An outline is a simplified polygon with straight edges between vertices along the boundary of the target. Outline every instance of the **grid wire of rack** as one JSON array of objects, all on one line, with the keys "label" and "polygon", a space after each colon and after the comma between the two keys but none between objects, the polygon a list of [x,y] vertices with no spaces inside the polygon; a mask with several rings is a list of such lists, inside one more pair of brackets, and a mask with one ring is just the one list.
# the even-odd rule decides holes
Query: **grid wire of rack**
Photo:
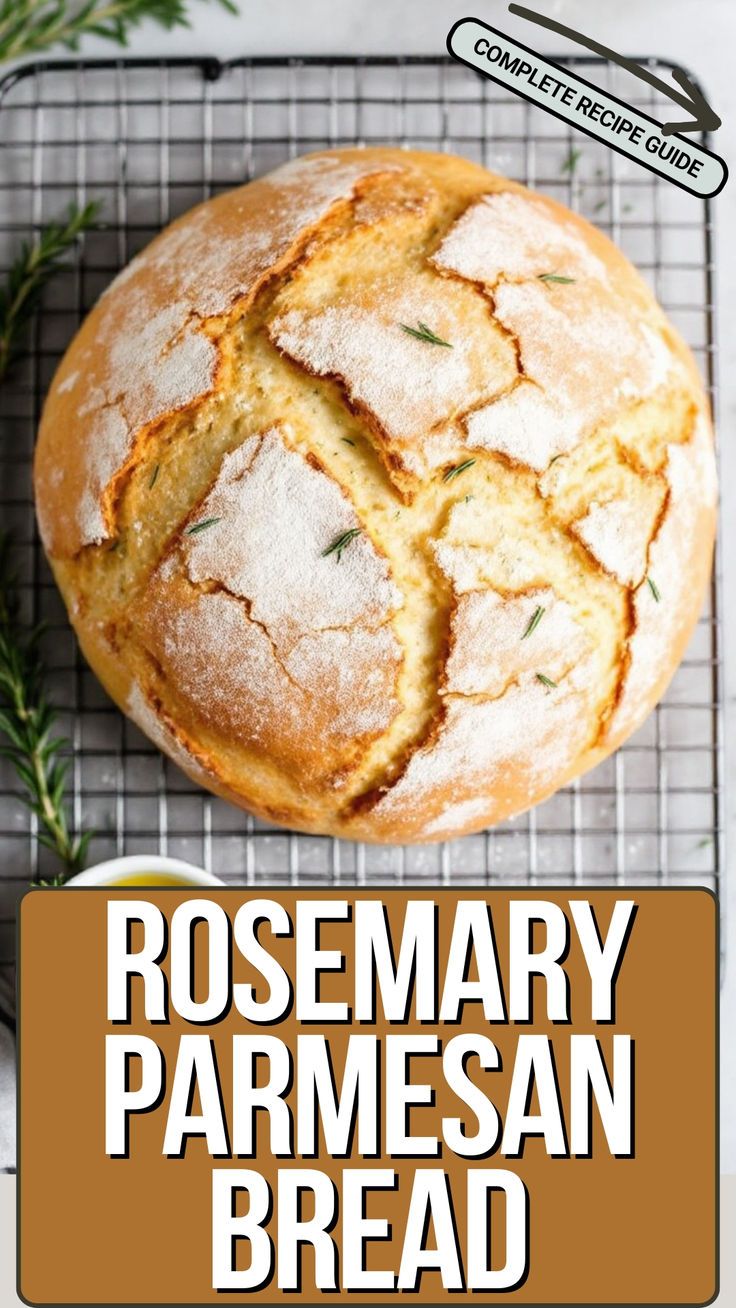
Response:
[{"label": "grid wire of rack", "polygon": [[[484,833],[439,845],[408,847],[371,846],[277,830],[203,792],[163,757],[110,702],[81,658],[39,545],[32,502],[31,459],[41,403],[59,359],[81,319],[116,273],[161,227],[197,202],[263,173],[300,153],[331,146],[380,143],[456,152],[560,199],[604,228],[636,264],[692,348],[715,400],[715,358],[711,211],[708,206],[586,137],[575,136],[559,121],[448,58],[243,59],[224,66],[214,61],[70,61],[32,66],[11,74],[0,86],[0,269],[7,269],[20,241],[62,213],[70,201],[102,200],[104,228],[87,236],[69,265],[50,284],[25,357],[0,393],[0,511],[15,538],[23,606],[29,620],[48,623],[43,651],[62,730],[70,737],[70,781],[74,824],[94,827],[90,862],[125,853],[160,851],[206,866],[232,882],[312,882],[704,884],[718,890],[723,862],[721,807],[722,729],[718,571],[688,653],[664,700],[638,733],[617,754],[534,810]],[[15,902],[32,878],[53,870],[9,765],[0,768],[0,963],[13,961]],[[573,60],[593,80],[657,116],[667,102],[615,68],[583,56]],[[665,78],[670,70],[649,59],[647,64]]]}]

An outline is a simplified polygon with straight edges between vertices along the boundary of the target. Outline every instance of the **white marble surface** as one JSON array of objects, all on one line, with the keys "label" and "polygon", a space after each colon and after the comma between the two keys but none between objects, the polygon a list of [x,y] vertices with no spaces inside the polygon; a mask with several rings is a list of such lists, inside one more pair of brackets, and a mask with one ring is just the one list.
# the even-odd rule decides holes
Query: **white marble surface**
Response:
[{"label": "white marble surface", "polygon": [[[444,51],[447,32],[454,21],[471,13],[551,55],[571,52],[571,46],[508,14],[506,4],[478,0],[463,5],[437,0],[240,0],[242,13],[237,19],[213,3],[191,2],[191,29],[166,34],[148,23],[131,37],[130,53],[167,55],[210,54],[224,58],[247,54],[301,54],[437,53]],[[700,78],[723,122],[713,144],[736,172],[736,79],[733,72],[733,47],[736,36],[736,4],[731,0],[653,0],[619,0],[614,6],[601,0],[537,0],[537,8],[627,54],[652,54],[682,62]],[[715,202],[717,226],[717,294],[720,348],[720,430],[723,488],[722,528],[727,589],[733,590],[731,561],[736,550],[736,451],[732,437],[736,407],[736,175]],[[727,923],[729,963],[723,995],[722,1026],[722,1066],[723,1098],[722,1170],[736,1173],[736,889],[731,892]],[[736,849],[736,720],[736,605],[727,593],[725,608],[727,731],[727,841],[730,851]],[[83,54],[110,53],[110,45],[91,39],[82,45]]]}]

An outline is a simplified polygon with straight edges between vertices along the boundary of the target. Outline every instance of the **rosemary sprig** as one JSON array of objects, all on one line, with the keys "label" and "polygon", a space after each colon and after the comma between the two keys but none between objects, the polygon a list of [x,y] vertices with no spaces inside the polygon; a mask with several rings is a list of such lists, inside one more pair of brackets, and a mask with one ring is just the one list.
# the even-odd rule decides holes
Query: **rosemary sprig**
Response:
[{"label": "rosemary sprig", "polygon": [[404,323],[399,324],[403,331],[413,337],[427,343],[448,348],[453,348],[452,344],[436,335],[425,323],[418,321],[416,329]]},{"label": "rosemary sprig", "polygon": [[443,482],[448,483],[477,463],[475,458],[470,458],[447,470],[443,476]]},{"label": "rosemary sprig", "polygon": [[[0,61],[14,59],[48,49],[57,43],[76,51],[81,36],[92,34],[122,45],[126,45],[130,31],[145,20],[150,20],[167,30],[189,26],[186,11],[186,0],[0,0]],[[217,0],[223,7],[233,14],[239,12],[232,0]]]},{"label": "rosemary sprig", "polygon": [[661,594],[654,580],[651,576],[647,576],[647,582],[654,598],[657,603],[661,602]]},{"label": "rosemary sprig", "polygon": [[545,273],[538,275],[538,279],[546,283],[567,284],[574,284],[576,279],[552,273]]},{"label": "rosemary sprig", "polygon": [[[40,627],[24,632],[18,620],[17,590],[10,569],[8,537],[3,534],[0,538],[0,734],[6,743],[0,746],[0,754],[11,762],[25,789],[25,801],[40,823],[39,840],[56,854],[64,866],[62,880],[80,869],[84,861],[92,832],[72,833],[69,828],[65,790],[68,764],[58,757],[68,744],[64,738],[53,733],[56,712],[47,697],[39,651]],[[61,884],[58,876],[50,884]]]},{"label": "rosemary sprig", "polygon": [[195,523],[186,528],[185,534],[190,535],[194,535],[199,533],[222,521],[222,517],[211,517]]},{"label": "rosemary sprig", "polygon": [[[24,243],[7,276],[4,286],[0,287],[0,380],[4,377],[11,364],[20,353],[22,334],[39,302],[44,286],[58,267],[60,259],[74,245],[81,233],[92,227],[100,207],[99,202],[92,202],[81,208],[71,205],[65,218],[44,228],[36,239]],[[2,30],[2,20],[0,16],[0,34]]]},{"label": "rosemary sprig", "polygon": [[558,684],[549,678],[544,674],[540,672],[536,672],[536,678],[546,687],[552,689],[557,688]]},{"label": "rosemary sprig", "polygon": [[521,638],[523,640],[527,639],[535,631],[541,620],[545,612],[545,608],[538,605],[528,624]]},{"label": "rosemary sprig", "polygon": [[572,146],[567,157],[563,163],[561,169],[561,173],[573,174],[582,155],[581,149]]},{"label": "rosemary sprig", "polygon": [[347,545],[360,534],[360,528],[351,528],[342,533],[332,541],[332,542],[326,549],[322,551],[321,557],[326,557],[334,553],[336,554],[338,564],[341,560],[342,554]]}]

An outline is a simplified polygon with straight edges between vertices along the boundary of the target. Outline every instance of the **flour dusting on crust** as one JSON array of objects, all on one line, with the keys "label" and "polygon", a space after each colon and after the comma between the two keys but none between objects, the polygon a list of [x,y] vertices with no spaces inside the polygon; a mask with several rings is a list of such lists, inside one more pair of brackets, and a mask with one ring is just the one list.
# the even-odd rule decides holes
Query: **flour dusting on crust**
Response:
[{"label": "flour dusting on crust", "polygon": [[461,831],[465,826],[478,823],[488,816],[492,808],[492,800],[485,796],[463,801],[451,805],[435,818],[424,826],[424,836],[432,838],[440,838],[446,835],[451,837]]},{"label": "flour dusting on crust", "polygon": [[[410,273],[401,284],[372,284],[369,293],[353,302],[336,303],[312,312],[294,308],[277,318],[270,327],[270,336],[279,349],[318,376],[340,378],[352,403],[375,420],[379,447],[384,450],[390,467],[398,462],[404,471],[421,478],[443,463],[457,443],[459,432],[452,427],[462,412],[501,391],[505,372],[492,356],[493,324],[481,301],[472,318],[465,300],[449,292],[439,279],[413,285]],[[431,326],[431,331],[448,345],[440,346],[418,339],[404,328],[416,330],[421,321]],[[512,353],[503,340],[494,341],[496,351],[506,348],[508,371],[514,366]]]},{"label": "flour dusting on crust", "polygon": [[488,589],[461,592],[451,621],[450,647],[441,688],[443,712],[437,729],[411,757],[396,782],[379,795],[372,809],[378,819],[410,820],[420,835],[433,838],[445,830],[440,820],[424,821],[424,812],[431,813],[437,796],[449,791],[459,808],[479,802],[477,791],[481,788],[486,813],[499,801],[505,785],[532,796],[569,768],[589,743],[596,696],[596,653],[569,605],[547,586],[514,595],[503,595]]},{"label": "flour dusting on crust", "polygon": [[545,471],[552,459],[570,450],[578,443],[579,427],[569,420],[564,405],[549,396],[543,388],[528,380],[522,379],[508,393],[489,405],[472,413],[467,422],[468,443],[472,446],[488,449],[505,456],[513,462],[523,464],[540,473]]},{"label": "flour dusting on crust", "polygon": [[[286,443],[285,434],[275,429],[249,439],[224,459],[216,481],[153,578],[144,601],[142,620],[147,644],[190,707],[231,740],[258,747],[275,759],[298,756],[305,769],[333,770],[348,763],[371,738],[387,728],[397,712],[396,684],[402,653],[389,621],[403,599],[390,577],[387,560],[376,551],[340,486]],[[340,553],[325,553],[337,538],[350,531],[357,532]]]},{"label": "flour dusting on crust", "polygon": [[663,349],[672,368],[676,362],[653,331],[632,321],[631,313],[611,295],[605,296],[598,282],[550,287],[536,280],[522,283],[499,283],[494,293],[496,317],[518,341],[524,380],[499,400],[473,412],[467,424],[469,445],[497,451],[541,473],[555,456],[568,451],[624,401],[647,396],[661,385],[663,378]]},{"label": "flour dusting on crust", "polygon": [[[85,450],[81,454],[76,476],[84,479],[73,498],[81,506],[74,519],[78,547],[99,543],[110,536],[103,497],[111,479],[123,468],[140,429],[207,396],[215,385],[219,351],[203,330],[204,321],[226,315],[237,301],[254,293],[271,270],[287,258],[302,237],[341,199],[349,199],[357,182],[368,174],[390,170],[386,164],[324,157],[294,161],[242,191],[240,203],[234,207],[230,196],[226,211],[218,199],[202,206],[166,230],[129,264],[104,294],[94,313],[96,364],[86,382],[99,398],[96,409],[86,405],[83,424]],[[58,403],[74,404],[74,382],[69,377],[57,388]]]},{"label": "flour dusting on crust", "polygon": [[608,728],[608,735],[631,731],[639,721],[662,675],[662,669],[671,666],[672,650],[682,638],[683,630],[690,626],[692,597],[689,591],[683,592],[682,579],[691,569],[699,547],[698,533],[710,524],[707,516],[716,505],[715,459],[709,423],[701,411],[696,421],[690,442],[669,445],[666,473],[670,494],[667,510],[649,552],[648,575],[654,583],[659,601],[645,578],[634,595],[634,631],[629,641],[629,664],[621,696]]},{"label": "flour dusting on crust", "polygon": [[587,650],[587,640],[569,605],[548,588],[505,598],[493,590],[472,591],[460,597],[451,622],[450,650],[445,671],[445,690],[455,694],[497,696],[522,675],[540,670],[553,680],[562,675],[572,662],[577,662]]},{"label": "flour dusting on crust", "polygon": [[106,488],[127,456],[129,440],[129,428],[118,407],[103,407],[98,409],[91,421],[91,431],[95,441],[88,454],[86,470],[86,482],[77,506],[77,518],[85,540],[89,543],[99,543],[107,537],[107,530],[104,511],[104,496]]},{"label": "flour dusting on crust", "polygon": [[520,280],[548,274],[593,277],[603,282],[608,281],[605,266],[590,250],[573,223],[565,221],[540,200],[511,191],[501,191],[486,195],[470,206],[449,231],[432,260],[436,267],[492,287],[501,279]]},{"label": "flour dusting on crust", "polygon": [[624,585],[631,586],[640,584],[646,570],[651,526],[650,516],[635,499],[614,499],[604,503],[592,501],[585,516],[572,524],[572,530],[602,567]]},{"label": "flour dusting on crust", "polygon": [[[195,583],[216,582],[238,597],[249,601],[252,619],[265,626],[279,646],[289,649],[300,636],[329,628],[382,625],[401,603],[401,595],[390,578],[386,559],[378,554],[364,530],[349,499],[332,478],[309,464],[301,454],[287,445],[279,431],[273,429],[260,437],[251,437],[239,451],[225,457],[217,481],[196,512],[194,523],[217,519],[206,531],[183,534],[181,548],[189,577]],[[346,530],[359,532],[340,553],[324,553]]]},{"label": "flour dusting on crust", "polygon": [[147,697],[138,682],[133,682],[126,705],[126,712],[147,737],[180,768],[206,786],[212,779],[211,775],[194,753],[188,749],[166,722]]},{"label": "flour dusting on crust", "polygon": [[490,801],[499,787],[506,786],[531,796],[549,786],[573,764],[589,742],[590,720],[585,698],[591,693],[591,662],[583,660],[571,669],[556,689],[548,689],[532,674],[525,674],[496,699],[475,699],[447,696],[446,715],[435,740],[415,752],[396,783],[379,798],[373,809],[377,818],[405,819],[413,813],[419,818],[421,833],[428,835],[421,814],[430,814],[440,795],[450,793],[458,804],[476,797],[480,788]]}]

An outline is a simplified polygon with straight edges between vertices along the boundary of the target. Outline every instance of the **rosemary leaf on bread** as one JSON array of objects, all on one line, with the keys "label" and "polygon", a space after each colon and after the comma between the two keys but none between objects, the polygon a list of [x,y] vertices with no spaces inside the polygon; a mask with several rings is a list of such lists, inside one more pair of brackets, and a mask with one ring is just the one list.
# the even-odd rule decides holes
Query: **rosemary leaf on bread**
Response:
[{"label": "rosemary leaf on bread", "polygon": [[334,553],[337,555],[337,562],[340,562],[343,551],[350,542],[361,533],[359,528],[351,528],[342,533],[332,541],[332,542],[326,549],[322,551],[322,557],[326,557]]},{"label": "rosemary leaf on bread", "polygon": [[211,517],[195,523],[186,528],[185,534],[190,535],[197,534],[222,521],[221,517]]},{"label": "rosemary leaf on bread", "polygon": [[654,599],[658,604],[661,600],[661,594],[654,580],[651,576],[647,576],[647,582]]},{"label": "rosemary leaf on bread", "polygon": [[413,337],[427,343],[448,348],[453,348],[452,344],[436,335],[425,323],[418,321],[416,328],[403,323],[399,324],[403,331]]},{"label": "rosemary leaf on bread", "polygon": [[551,689],[558,687],[558,684],[541,672],[536,672],[536,677],[544,686]]},{"label": "rosemary leaf on bread", "polygon": [[538,279],[546,283],[569,284],[574,284],[576,279],[552,273],[545,273],[538,275]]},{"label": "rosemary leaf on bread", "polygon": [[528,624],[521,638],[523,640],[527,639],[535,630],[542,618],[545,612],[545,608],[538,605]]},{"label": "rosemary leaf on bread", "polygon": [[476,463],[476,458],[470,458],[447,470],[443,477],[443,481],[447,483],[453,480]]}]

